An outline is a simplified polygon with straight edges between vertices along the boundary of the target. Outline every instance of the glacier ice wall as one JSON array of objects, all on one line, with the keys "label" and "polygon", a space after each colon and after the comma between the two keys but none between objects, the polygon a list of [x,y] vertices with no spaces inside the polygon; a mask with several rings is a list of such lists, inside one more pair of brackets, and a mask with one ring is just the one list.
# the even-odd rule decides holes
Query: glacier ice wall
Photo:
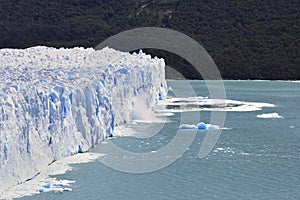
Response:
[{"label": "glacier ice wall", "polygon": [[32,177],[53,161],[76,153],[86,151],[105,138],[111,136],[116,125],[132,120],[141,112],[140,108],[135,108],[137,101],[144,98],[147,109],[153,109],[157,102],[165,96],[167,91],[164,68],[165,64],[163,59],[154,58],[141,52],[132,54],[121,52],[108,48],[98,51],[91,48],[87,49],[80,48],[66,49],[58,49],[38,46],[23,50],[11,49],[0,49],[0,56],[0,192],[9,186],[23,182]]}]

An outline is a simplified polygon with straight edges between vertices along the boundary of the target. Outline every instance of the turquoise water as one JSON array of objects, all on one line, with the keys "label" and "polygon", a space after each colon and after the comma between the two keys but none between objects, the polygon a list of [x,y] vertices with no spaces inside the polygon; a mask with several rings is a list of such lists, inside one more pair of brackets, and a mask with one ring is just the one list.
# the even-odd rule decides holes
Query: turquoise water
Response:
[{"label": "turquoise water", "polygon": [[[227,112],[225,124],[229,129],[223,131],[217,143],[209,154],[205,158],[199,159],[198,154],[206,132],[198,132],[192,144],[180,158],[170,165],[162,169],[148,173],[135,174],[122,172],[106,166],[98,161],[85,164],[74,165],[74,170],[55,177],[61,179],[76,180],[75,184],[71,186],[73,192],[56,193],[50,192],[21,199],[299,199],[300,191],[300,83],[277,81],[225,81],[226,94],[228,99],[244,101],[273,103],[277,106],[272,108],[265,108],[261,111],[245,112]],[[155,151],[167,145],[176,135],[181,118],[181,114],[177,113],[168,117],[168,122],[164,124],[163,129],[153,136],[148,138],[118,137],[109,140],[122,149],[138,153]],[[137,123],[126,125],[138,133],[144,131],[155,130],[160,124]],[[190,81],[197,95],[210,96],[203,81]],[[278,112],[284,119],[258,119],[257,114]],[[169,81],[169,85],[175,90],[184,90],[184,84],[180,81]],[[211,114],[210,112],[200,112],[201,121],[209,122]],[[92,152],[97,152],[101,149],[97,147]],[[173,155],[166,155],[163,159],[167,159]],[[188,131],[186,137],[190,137]]]}]

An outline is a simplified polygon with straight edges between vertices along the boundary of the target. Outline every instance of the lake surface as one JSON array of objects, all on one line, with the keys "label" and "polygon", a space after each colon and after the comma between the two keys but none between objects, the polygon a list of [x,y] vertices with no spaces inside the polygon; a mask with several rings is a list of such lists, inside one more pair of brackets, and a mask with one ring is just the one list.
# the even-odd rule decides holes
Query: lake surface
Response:
[{"label": "lake surface", "polygon": [[[245,112],[227,112],[224,127],[228,127],[222,133],[212,150],[205,158],[199,158],[199,151],[207,131],[198,131],[191,145],[187,145],[187,139],[193,135],[186,131],[186,139],[182,138],[182,143],[172,147],[174,151],[182,145],[187,150],[176,161],[159,170],[146,173],[132,173],[122,172],[105,165],[100,161],[74,165],[74,170],[61,175],[55,176],[59,179],[75,180],[76,184],[70,185],[73,191],[61,193],[50,192],[22,198],[21,199],[127,199],[135,200],[144,199],[255,199],[299,199],[300,193],[300,83],[277,81],[224,81],[227,98],[240,101],[270,103],[277,107],[266,107],[259,111]],[[150,123],[138,122],[119,127],[118,131],[131,136],[117,137],[107,140],[104,144],[100,144],[90,151],[103,153],[106,143],[112,143],[122,149],[136,154],[145,153],[154,153],[165,147],[176,135],[182,119],[182,113],[176,113],[167,117],[166,123]],[[187,83],[193,87],[197,96],[210,96],[204,81],[190,81]],[[184,91],[186,82],[180,81],[169,81],[168,85],[172,87],[175,94],[177,90]],[[257,115],[275,112],[284,117],[277,119],[265,119],[257,118]],[[211,111],[200,111],[201,121],[210,123]],[[158,159],[162,161],[172,159],[172,154],[161,154]],[[145,134],[140,137],[134,137],[140,133],[149,133],[149,137]],[[120,165],[125,157],[119,157]],[[191,119],[195,112],[190,112]]]}]

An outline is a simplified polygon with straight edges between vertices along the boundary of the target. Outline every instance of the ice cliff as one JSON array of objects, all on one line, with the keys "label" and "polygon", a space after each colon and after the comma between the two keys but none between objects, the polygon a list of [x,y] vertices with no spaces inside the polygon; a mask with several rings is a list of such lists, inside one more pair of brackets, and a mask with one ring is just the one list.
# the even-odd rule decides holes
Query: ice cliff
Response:
[{"label": "ice cliff", "polygon": [[111,136],[116,125],[129,121],[139,116],[143,109],[134,107],[142,99],[147,109],[153,109],[157,102],[166,95],[166,85],[164,68],[165,64],[163,59],[154,58],[141,52],[132,54],[121,52],[108,48],[97,51],[91,48],[87,49],[80,48],[66,49],[58,49],[40,46],[23,50],[11,49],[0,49],[0,195],[4,189],[27,180],[31,178],[53,161],[76,153],[86,151],[105,138]]}]

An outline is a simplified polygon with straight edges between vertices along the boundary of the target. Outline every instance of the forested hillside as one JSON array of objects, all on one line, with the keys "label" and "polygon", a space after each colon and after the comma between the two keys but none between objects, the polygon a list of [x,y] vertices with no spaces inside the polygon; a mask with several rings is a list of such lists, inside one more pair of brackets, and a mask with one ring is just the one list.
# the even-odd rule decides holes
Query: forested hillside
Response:
[{"label": "forested hillside", "polygon": [[[224,79],[300,79],[300,0],[232,0],[228,1],[220,0],[209,1],[205,0],[92,0],[50,0],[46,1],[34,0],[2,0],[0,4],[0,48],[23,48],[38,45],[43,45],[59,47],[72,47],[76,46],[93,47],[108,37],[125,30],[137,27],[148,26],[164,27],[180,31],[197,40],[209,53],[213,57]],[[181,72],[188,78],[202,78],[195,74],[185,61],[169,53],[153,51],[157,54],[166,57],[167,63]]]}]

